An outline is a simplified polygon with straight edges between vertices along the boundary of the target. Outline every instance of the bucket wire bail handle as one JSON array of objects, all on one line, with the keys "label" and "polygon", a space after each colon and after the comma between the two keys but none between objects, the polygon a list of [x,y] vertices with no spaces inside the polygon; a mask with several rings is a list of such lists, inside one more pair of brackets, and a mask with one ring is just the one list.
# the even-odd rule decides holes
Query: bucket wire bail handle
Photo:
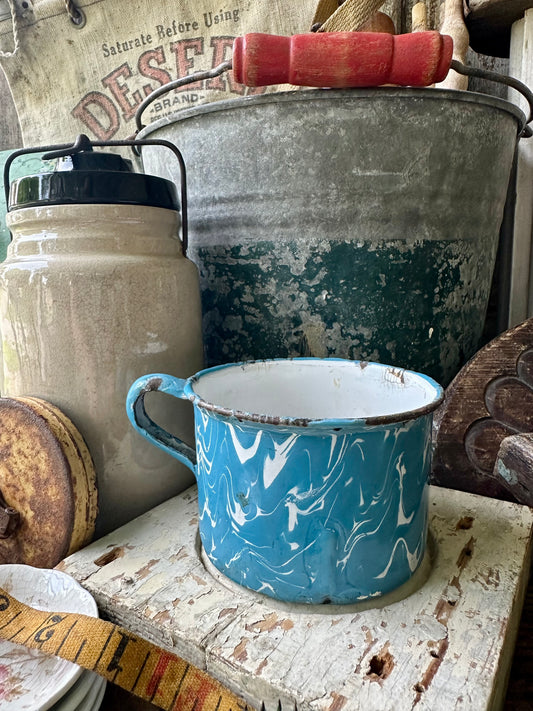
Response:
[{"label": "bucket wire bail handle", "polygon": [[513,77],[505,75],[486,69],[468,66],[463,64],[457,60],[452,59],[449,68],[465,76],[470,76],[496,82],[507,86],[514,89],[523,95],[529,106],[529,114],[518,133],[518,137],[530,138],[533,134],[533,129],[529,125],[533,118],[533,92],[521,81]]},{"label": "bucket wire bail handle", "polygon": [[[514,89],[523,95],[529,106],[529,114],[518,132],[518,137],[529,137],[533,135],[533,131],[528,125],[533,119],[533,92],[522,82],[515,78],[492,71],[465,65],[457,60],[451,59],[447,70],[453,70],[462,75],[476,77],[502,84]],[[137,134],[145,127],[142,121],[142,115],[148,106],[161,96],[173,90],[178,89],[192,83],[209,79],[216,77],[233,68],[233,59],[223,62],[211,70],[199,71],[179,78],[163,85],[148,95],[138,106],[135,116]],[[351,88],[355,85],[347,84],[345,88]],[[378,84],[369,84],[374,87]]]},{"label": "bucket wire bail handle", "polygon": [[[384,4],[385,0],[339,0],[318,0],[310,32],[325,32],[354,31]],[[164,85],[153,92],[139,105],[135,116],[137,131],[141,131],[144,126],[141,121],[142,113],[155,99],[173,89],[179,88],[193,82],[217,77],[224,72],[232,69],[232,60],[227,60],[210,70],[196,72],[188,76],[179,78]]]},{"label": "bucket wire bail handle", "polygon": [[[354,31],[384,4],[385,0],[345,0],[318,0],[312,24],[311,31],[315,32],[320,31],[336,32],[341,31]],[[141,117],[144,111],[155,99],[173,89],[179,88],[193,82],[214,78],[232,69],[232,60],[227,60],[210,70],[196,72],[188,76],[179,78],[160,87],[145,98],[138,108],[135,116],[137,132],[141,131],[144,126],[141,121]]]},{"label": "bucket wire bail handle", "polygon": [[141,121],[142,115],[148,106],[161,96],[171,91],[195,82],[210,79],[219,76],[223,73],[232,69],[232,60],[226,60],[211,70],[199,71],[193,73],[179,78],[165,84],[150,93],[139,105],[136,111],[135,118],[137,133],[141,131],[145,126]]},{"label": "bucket wire bail handle", "polygon": [[168,148],[172,151],[178,160],[180,171],[181,228],[181,240],[183,256],[187,256],[188,240],[188,220],[187,197],[186,167],[182,153],[172,142],[160,139],[128,139],[113,141],[91,141],[85,134],[80,134],[73,143],[50,145],[41,147],[23,148],[10,153],[5,163],[3,176],[6,207],[9,213],[10,169],[13,161],[20,156],[28,154],[42,153],[42,160],[52,159],[74,154],[86,150],[90,150],[94,147],[131,147],[135,155],[138,155],[138,147],[144,145],[156,145]]}]

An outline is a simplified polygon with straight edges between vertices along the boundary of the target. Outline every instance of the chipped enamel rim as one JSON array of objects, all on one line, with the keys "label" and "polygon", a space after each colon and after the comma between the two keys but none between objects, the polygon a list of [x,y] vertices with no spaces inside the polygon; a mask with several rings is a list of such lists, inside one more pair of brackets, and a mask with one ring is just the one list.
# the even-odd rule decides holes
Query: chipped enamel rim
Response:
[{"label": "chipped enamel rim", "polygon": [[[184,395],[197,407],[224,418],[238,419],[237,421],[264,425],[287,426],[301,428],[338,428],[385,425],[409,421],[432,413],[444,400],[444,388],[429,376],[413,371],[375,362],[350,360],[338,358],[285,358],[239,362],[220,365],[205,369],[188,378],[183,389]],[[277,416],[229,408],[203,398],[195,389],[201,380],[207,376],[237,368],[250,369],[263,365],[279,363],[286,364],[290,362],[297,363],[321,363],[325,366],[333,363],[352,364],[363,370],[370,366],[374,369],[382,369],[386,374],[395,378],[396,382],[403,382],[405,377],[418,381],[433,396],[425,405],[411,409],[370,417],[325,418]]]}]

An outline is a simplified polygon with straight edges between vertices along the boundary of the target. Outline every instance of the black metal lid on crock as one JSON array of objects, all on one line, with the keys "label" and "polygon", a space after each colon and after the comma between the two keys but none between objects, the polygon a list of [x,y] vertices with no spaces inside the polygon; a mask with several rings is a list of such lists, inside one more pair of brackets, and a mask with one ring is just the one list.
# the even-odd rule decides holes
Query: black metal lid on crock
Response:
[{"label": "black metal lid on crock", "polygon": [[179,201],[175,184],[171,181],[155,176],[134,172],[132,162],[110,152],[95,152],[88,138],[75,151],[51,154],[42,158],[57,158],[55,170],[19,178],[11,183],[9,194],[9,211],[30,207],[75,204],[122,204],[152,206],[179,211]]}]

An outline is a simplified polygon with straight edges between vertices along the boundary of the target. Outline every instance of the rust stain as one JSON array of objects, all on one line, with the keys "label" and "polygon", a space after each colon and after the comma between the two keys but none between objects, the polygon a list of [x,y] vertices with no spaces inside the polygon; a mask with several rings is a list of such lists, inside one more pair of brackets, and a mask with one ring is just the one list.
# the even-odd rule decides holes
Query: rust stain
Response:
[{"label": "rust stain", "polygon": [[153,618],[153,620],[159,624],[159,623],[163,624],[171,620],[171,616],[168,610],[162,610],[156,614]]},{"label": "rust stain", "polygon": [[117,546],[112,548],[112,549],[93,561],[96,566],[102,567],[110,563],[119,558],[124,556],[125,550],[123,546]]},{"label": "rust stain", "polygon": [[417,684],[414,685],[413,689],[414,689],[416,693],[413,704],[411,708],[412,709],[420,702],[424,689],[421,685],[417,683]]},{"label": "rust stain", "polygon": [[456,526],[456,531],[461,530],[467,530],[471,529],[474,521],[474,517],[470,516],[463,516],[458,522]]},{"label": "rust stain", "polygon": [[279,620],[277,614],[273,612],[262,619],[245,626],[246,631],[262,633],[272,631],[276,628],[280,628],[287,631],[294,627],[294,623],[289,619],[285,619]]},{"label": "rust stain", "polygon": [[237,612],[237,608],[235,607],[233,608],[225,608],[220,611],[218,616],[218,620],[225,616],[233,614]]},{"label": "rust stain", "polygon": [[347,698],[339,694],[332,692],[330,697],[333,699],[332,703],[328,707],[327,711],[340,711],[346,704],[348,700]]},{"label": "rust stain", "polygon": [[261,674],[263,670],[267,665],[268,663],[268,659],[264,659],[258,666],[254,673],[257,675],[261,675]]},{"label": "rust stain", "polygon": [[262,619],[245,626],[248,631],[256,631],[260,633],[273,630],[278,624],[278,619],[277,614],[273,612]]},{"label": "rust stain", "polygon": [[365,638],[366,646],[360,658],[361,660],[357,665],[354,671],[354,673],[358,675],[360,673],[362,666],[362,661],[367,655],[375,644],[377,640],[373,638],[372,634],[369,628],[363,625],[361,629],[365,632]]},{"label": "rust stain", "polygon": [[459,594],[461,594],[462,590],[458,576],[454,576],[450,582],[450,586],[452,586],[456,588]]},{"label": "rust stain", "polygon": [[[461,596],[462,590],[460,582],[460,576],[472,558],[476,539],[472,536],[463,547],[456,562],[458,570],[458,574],[452,577],[448,586],[455,588]],[[451,615],[457,604],[458,600],[449,595],[445,590],[435,607],[434,614],[437,620],[446,627]]]},{"label": "rust stain", "polygon": [[186,557],[189,555],[184,546],[179,551],[174,554],[170,556],[168,560],[171,562],[176,562]]},{"label": "rust stain", "polygon": [[119,571],[117,574],[109,578],[110,583],[111,582],[118,581],[122,582],[124,585],[131,585],[135,583],[135,580],[129,576],[125,576]]},{"label": "rust stain", "polygon": [[472,558],[474,550],[474,546],[476,539],[472,536],[465,545],[461,551],[457,560],[456,564],[460,571],[462,572],[468,564]]},{"label": "rust stain", "polygon": [[205,580],[198,576],[194,574],[191,575],[191,576],[195,581],[199,585],[203,586],[207,585],[207,582]]},{"label": "rust stain", "polygon": [[246,661],[248,657],[246,648],[249,640],[246,638],[242,637],[239,643],[235,648],[231,656],[237,661],[242,662]]},{"label": "rust stain", "polygon": [[470,609],[468,610],[464,610],[463,614],[469,619],[473,619],[477,617],[481,614],[479,610],[475,609]]},{"label": "rust stain", "polygon": [[367,645],[372,645],[375,641],[370,630],[370,629],[363,625],[362,629],[365,633],[365,641]]},{"label": "rust stain", "polygon": [[443,661],[449,646],[448,638],[446,637],[439,642],[436,648],[430,649],[431,660],[424,673],[421,680],[413,687],[416,693],[412,707],[413,708],[419,703],[423,695],[429,688]]},{"label": "rust stain", "polygon": [[500,575],[498,569],[489,568],[483,572],[479,572],[472,580],[482,585],[486,590],[490,587],[498,588],[500,583]]},{"label": "rust stain", "polygon": [[389,677],[395,665],[394,659],[389,650],[390,644],[388,641],[377,655],[373,656],[370,661],[368,670],[365,676],[368,680],[382,684],[384,680]]},{"label": "rust stain", "polygon": [[507,618],[503,619],[500,625],[500,630],[498,638],[499,639],[503,641],[505,638],[509,621],[509,617],[505,617]]},{"label": "rust stain", "polygon": [[144,566],[137,571],[136,572],[137,577],[141,580],[147,577],[151,573],[152,569],[161,560],[157,559],[152,559]]},{"label": "rust stain", "polygon": [[456,600],[451,600],[446,596],[442,596],[439,600],[435,608],[434,614],[437,620],[446,627],[452,613],[456,606]]},{"label": "rust stain", "polygon": [[420,682],[423,687],[427,691],[444,659],[449,646],[449,642],[448,637],[446,637],[440,641],[436,650],[433,650],[432,659],[425,672]]}]

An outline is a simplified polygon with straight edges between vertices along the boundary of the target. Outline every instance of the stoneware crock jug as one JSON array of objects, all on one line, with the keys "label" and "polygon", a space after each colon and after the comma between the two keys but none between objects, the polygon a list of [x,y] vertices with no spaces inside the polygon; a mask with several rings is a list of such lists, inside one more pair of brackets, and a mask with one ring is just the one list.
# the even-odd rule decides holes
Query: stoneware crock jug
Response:
[{"label": "stoneware crock jug", "polygon": [[[442,400],[442,387],[426,376],[380,364],[334,359],[301,358],[251,362],[212,367],[184,381],[162,373],[143,376],[131,386],[127,401],[128,416],[136,429],[160,448],[189,466],[198,480],[199,530],[205,558],[218,570],[237,583],[283,601],[307,603],[350,603],[387,593],[406,583],[422,563],[426,548],[428,516],[428,476],[430,465],[432,412]],[[194,404],[196,446],[195,450],[155,424],[144,410],[144,396],[155,390],[189,400]]]},{"label": "stoneware crock jug", "polygon": [[[178,195],[173,182],[132,171],[132,162],[111,151],[94,151],[92,147],[132,145],[129,141],[91,144],[87,137],[81,137],[72,145],[56,146],[42,157],[58,159],[55,171],[23,177],[11,184],[7,220],[12,237],[5,262],[0,267],[0,325],[2,340],[0,383],[3,396],[34,395],[55,404],[72,419],[84,437],[95,462],[99,500],[96,535],[106,533],[189,486],[194,479],[188,469],[149,445],[130,428],[123,403],[132,380],[155,367],[180,377],[189,376],[203,366],[199,287],[196,267],[186,257],[179,236],[180,220]],[[172,423],[178,436],[193,439],[193,414],[174,400],[161,398],[154,405],[154,415]]]}]

